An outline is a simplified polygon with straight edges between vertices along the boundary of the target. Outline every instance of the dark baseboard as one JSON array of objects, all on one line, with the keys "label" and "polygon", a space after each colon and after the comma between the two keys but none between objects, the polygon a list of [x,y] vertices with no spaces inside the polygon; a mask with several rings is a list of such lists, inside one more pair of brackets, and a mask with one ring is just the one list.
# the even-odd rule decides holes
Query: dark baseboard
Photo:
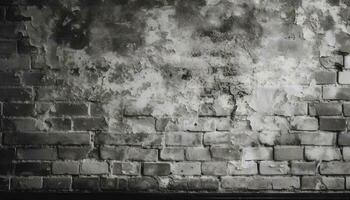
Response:
[{"label": "dark baseboard", "polygon": [[31,199],[38,200],[42,199],[49,200],[112,200],[159,200],[188,200],[192,199],[199,200],[246,200],[250,199],[255,200],[266,200],[264,199],[273,200],[279,199],[304,200],[315,200],[313,199],[329,200],[334,199],[339,200],[343,200],[350,199],[350,193],[149,193],[127,192],[112,192],[90,193],[59,193],[37,192],[0,192],[0,199],[2,200],[9,199],[14,200]]}]

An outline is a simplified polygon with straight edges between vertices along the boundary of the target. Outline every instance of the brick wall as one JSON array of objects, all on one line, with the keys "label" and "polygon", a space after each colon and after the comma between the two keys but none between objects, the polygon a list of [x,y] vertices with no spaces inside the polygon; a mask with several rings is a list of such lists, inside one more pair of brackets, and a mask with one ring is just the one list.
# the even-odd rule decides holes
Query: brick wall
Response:
[{"label": "brick wall", "polygon": [[138,1],[81,1],[71,2],[59,1],[1,0],[0,5],[0,106],[1,120],[0,143],[0,191],[168,191],[223,192],[257,191],[270,192],[344,191],[350,189],[350,136],[348,132],[350,115],[350,59],[348,14],[350,10],[347,1],[285,1],[263,2],[161,1],[156,0],[149,3]]}]

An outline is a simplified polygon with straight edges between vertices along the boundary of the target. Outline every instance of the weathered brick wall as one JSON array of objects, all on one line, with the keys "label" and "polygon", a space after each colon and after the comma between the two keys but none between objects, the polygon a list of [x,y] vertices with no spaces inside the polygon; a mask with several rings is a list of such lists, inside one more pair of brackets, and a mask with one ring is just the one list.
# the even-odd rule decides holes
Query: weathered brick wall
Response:
[{"label": "weathered brick wall", "polygon": [[348,0],[277,0],[273,1],[183,0],[114,0],[77,0],[73,1],[55,0],[0,0],[0,106],[1,116],[0,149],[0,190],[71,191],[207,191],[215,192],[266,191],[344,191],[350,189],[350,136],[348,132],[350,115],[350,25],[350,6]]}]

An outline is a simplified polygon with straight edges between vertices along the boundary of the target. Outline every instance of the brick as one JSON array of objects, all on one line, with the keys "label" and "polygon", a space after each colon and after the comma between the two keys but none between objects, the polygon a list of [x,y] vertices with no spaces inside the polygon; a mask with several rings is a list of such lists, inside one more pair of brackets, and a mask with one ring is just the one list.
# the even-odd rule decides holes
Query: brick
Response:
[{"label": "brick", "polygon": [[137,101],[128,101],[124,106],[124,115],[127,116],[151,116],[153,112],[153,107],[149,105],[145,106],[146,107],[141,107],[139,106]]},{"label": "brick", "polygon": [[1,69],[6,70],[19,70],[23,69],[25,70],[30,68],[31,63],[31,59],[30,55],[26,55],[22,54],[23,55],[12,55],[11,57],[7,57],[5,58],[0,56],[0,63]]},{"label": "brick", "polygon": [[189,131],[199,131],[203,132],[208,131],[215,131],[216,129],[216,122],[215,118],[203,117],[204,118],[193,119],[189,119],[184,121],[183,124],[183,129]]},{"label": "brick", "polygon": [[347,191],[348,190],[350,189],[350,177],[345,177],[346,187]]},{"label": "brick", "polygon": [[50,118],[44,121],[49,124],[51,130],[56,131],[68,131],[72,129],[72,123],[70,119],[68,118]]},{"label": "brick", "polygon": [[347,161],[350,160],[350,147],[343,147],[343,151],[342,149],[343,155],[343,159]]},{"label": "brick", "polygon": [[73,122],[74,130],[80,131],[93,130],[105,130],[109,127],[108,126],[104,118],[72,118]]},{"label": "brick", "polygon": [[[313,101],[320,100],[322,95],[322,87],[320,86],[303,86],[301,87],[296,87],[301,89],[298,93],[299,96],[300,94],[300,99],[304,101]],[[291,88],[293,88],[292,86]],[[299,90],[298,88],[297,90]]]},{"label": "brick", "polygon": [[266,179],[270,179],[272,186],[273,190],[291,190],[300,189],[301,186],[299,177],[270,177]]},{"label": "brick", "polygon": [[344,116],[350,116],[350,103],[344,103],[343,106]]},{"label": "brick", "polygon": [[0,148],[0,174],[5,175],[13,174],[12,173],[13,166],[12,162],[15,158],[15,149],[13,148]]},{"label": "brick", "polygon": [[338,80],[339,84],[350,84],[350,72],[348,71],[341,71],[343,72],[338,72]]},{"label": "brick", "polygon": [[116,178],[102,177],[101,180],[101,189],[104,190],[126,190],[127,188],[127,179],[123,178]]},{"label": "brick", "polygon": [[213,160],[240,160],[241,158],[241,153],[238,148],[232,147],[216,147],[214,146],[210,148],[210,150],[212,157]]},{"label": "brick", "polygon": [[118,134],[102,133],[97,135],[95,140],[95,144],[119,145],[134,145],[132,146],[139,145],[145,147],[161,147],[163,143],[163,135],[161,134],[151,134],[145,133],[125,134]]},{"label": "brick", "polygon": [[52,167],[52,173],[55,174],[59,175],[70,174],[74,175],[79,174],[79,162],[75,161],[55,161],[57,162],[53,162]]},{"label": "brick", "polygon": [[17,148],[17,159],[22,160],[56,160],[57,158],[57,152],[56,148]]},{"label": "brick", "polygon": [[290,122],[287,120],[291,118],[289,117],[277,116],[259,115],[254,115],[248,118],[251,122],[251,129],[254,131],[264,132],[268,132],[272,133],[277,132],[281,130],[281,127],[288,127],[290,130]]},{"label": "brick", "polygon": [[168,163],[144,163],[143,168],[143,175],[158,176],[168,176],[170,173],[170,164]]},{"label": "brick", "polygon": [[0,77],[1,83],[0,81],[0,86],[19,86],[20,84],[20,80],[18,76],[19,75],[13,72],[0,72]]},{"label": "brick", "polygon": [[15,166],[15,173],[16,175],[27,176],[41,176],[50,175],[51,173],[51,163],[46,163],[40,162],[42,163],[36,162],[28,162],[24,163],[16,163]]},{"label": "brick", "polygon": [[303,147],[293,146],[275,146],[274,149],[274,160],[282,161],[295,160],[303,160],[304,149]]},{"label": "brick", "polygon": [[272,160],[273,158],[273,149],[269,147],[247,147],[243,148],[243,159],[246,160]]},{"label": "brick", "polygon": [[257,163],[253,161],[230,161],[228,164],[228,174],[231,175],[251,175],[258,174],[258,170]]},{"label": "brick", "polygon": [[127,155],[128,149],[127,147],[113,147],[104,146],[100,147],[100,154],[102,159],[107,160],[125,160]]},{"label": "brick", "polygon": [[45,114],[49,113],[49,112],[53,107],[53,103],[45,102],[35,102],[35,110],[36,114],[42,115]]},{"label": "brick", "polygon": [[25,85],[30,86],[46,86],[59,85],[59,81],[57,80],[52,79],[54,78],[49,77],[49,75],[41,72],[33,71],[27,71],[23,73],[22,80]]},{"label": "brick", "polygon": [[315,116],[337,116],[342,115],[342,107],[341,103],[315,103],[309,105],[309,109],[310,115]]},{"label": "brick", "polygon": [[3,106],[3,115],[6,116],[22,116],[26,117],[30,116],[34,116],[34,104],[13,103],[4,103]]},{"label": "brick", "polygon": [[272,177],[254,176],[247,177],[239,176],[226,176],[222,178],[222,187],[228,189],[232,189],[236,190],[239,189],[244,190],[242,189],[255,190],[272,190],[270,189],[279,190],[292,190],[300,188],[300,182],[298,177],[282,177],[276,176]]},{"label": "brick", "polygon": [[188,190],[197,191],[217,191],[219,187],[219,181],[214,177],[203,177],[197,178],[189,178],[187,183],[188,187]]},{"label": "brick", "polygon": [[336,141],[336,133],[330,132],[317,132],[313,133],[309,132],[311,133],[302,133],[300,137],[301,143],[301,144],[306,145],[334,145]]},{"label": "brick", "polygon": [[191,147],[186,149],[186,159],[192,161],[200,161],[211,160],[211,155],[209,149],[210,148],[196,147]]},{"label": "brick", "polygon": [[8,56],[6,57],[13,55],[11,54],[16,54],[17,50],[17,42],[12,40],[7,41],[3,40],[0,40],[0,56]]},{"label": "brick", "polygon": [[230,134],[227,132],[209,132],[204,134],[204,143],[205,145],[222,144],[228,144],[230,141]]},{"label": "brick", "polygon": [[214,116],[229,116],[232,111],[231,109],[223,109],[219,103],[204,103],[200,105],[199,114],[199,116],[203,117],[203,116],[207,117]]},{"label": "brick", "polygon": [[182,130],[200,132],[204,132],[220,130],[220,131],[229,130],[231,126],[230,123],[230,119],[226,117],[215,118],[211,117],[201,117],[194,119],[195,118],[187,119],[181,121],[178,129]]},{"label": "brick", "polygon": [[[23,2],[17,1],[18,2],[12,1],[9,2],[11,3],[7,3],[8,6],[6,10],[6,20],[9,21],[17,21],[15,22],[22,21],[26,21],[30,20],[30,17],[26,17],[22,15],[21,16],[20,7],[19,5],[23,5]],[[3,0],[2,3],[4,2]]]},{"label": "brick", "polygon": [[298,116],[307,115],[308,113],[308,104],[304,102],[295,102],[291,103],[288,103],[276,108],[275,109],[274,113],[275,115],[286,116]]},{"label": "brick", "polygon": [[104,190],[123,190],[123,191],[127,190],[128,184],[128,182],[126,178],[117,178],[101,177],[101,189]]},{"label": "brick", "polygon": [[72,178],[70,177],[44,177],[43,182],[43,188],[47,190],[68,190],[71,188],[72,184]]},{"label": "brick", "polygon": [[330,162],[322,162],[320,165],[320,174],[329,175],[337,175],[350,174],[350,162],[332,161]]},{"label": "brick", "polygon": [[159,187],[158,182],[155,178],[151,177],[133,177],[128,179],[128,186],[130,190],[141,191],[147,191],[158,190]]},{"label": "brick", "polygon": [[10,179],[7,177],[0,177],[0,191],[9,191]]},{"label": "brick", "polygon": [[219,181],[214,177],[202,177],[198,178],[189,178],[188,181],[188,190],[192,190],[196,191],[200,190],[211,191],[217,191],[219,187]]},{"label": "brick", "polygon": [[98,191],[100,187],[100,181],[98,177],[74,177],[73,179],[72,188],[76,190],[83,190],[94,191]]},{"label": "brick", "polygon": [[41,127],[37,124],[37,121],[33,118],[18,118],[16,119],[2,119],[2,130],[9,131],[28,132],[36,131],[40,131]]},{"label": "brick", "polygon": [[312,117],[298,116],[297,117],[293,117],[290,123],[292,127],[292,129],[297,130],[301,130],[308,131],[317,130],[318,128],[318,122],[317,118]]},{"label": "brick", "polygon": [[0,21],[4,21],[5,19],[6,14],[5,11],[5,7],[0,7]]},{"label": "brick", "polygon": [[335,84],[337,80],[337,76],[336,72],[330,71],[317,71],[319,72],[315,72],[314,76],[316,81],[316,84],[322,85],[325,84]]},{"label": "brick", "polygon": [[329,100],[350,100],[350,88],[342,87],[328,86],[323,88],[323,98]]},{"label": "brick", "polygon": [[[7,24],[0,24],[0,38],[15,38],[17,37],[18,29],[18,24],[14,23],[11,23]],[[1,19],[1,13],[2,13],[0,10],[0,21]],[[0,9],[1,11],[1,7]]]},{"label": "brick", "polygon": [[176,162],[178,163],[173,163],[171,167],[172,174],[177,175],[201,175],[201,163],[199,162]]},{"label": "brick", "polygon": [[305,147],[305,158],[308,160],[323,160],[328,161],[333,160],[337,160],[341,159],[341,155],[340,150],[339,148],[329,147],[322,146],[314,147],[308,146],[310,147]]},{"label": "brick", "polygon": [[86,104],[80,103],[57,103],[56,105],[55,103],[55,108],[53,112],[52,113],[56,116],[81,116],[88,115],[88,108]]},{"label": "brick", "polygon": [[346,69],[350,69],[350,56],[348,55],[344,55],[344,66]]},{"label": "brick", "polygon": [[100,116],[98,117],[105,115],[106,113],[104,109],[102,104],[100,103],[90,103],[90,112],[91,116]]},{"label": "brick", "polygon": [[326,68],[336,68],[336,66],[343,65],[343,57],[344,56],[335,54],[331,56],[321,56],[320,58],[320,62],[321,66],[325,67]]},{"label": "brick", "polygon": [[41,101],[60,101],[76,100],[78,99],[72,97],[75,95],[70,94],[73,92],[67,87],[68,88],[60,87],[48,87],[50,88],[42,87],[37,87],[36,89],[35,87],[36,99],[36,100]]},{"label": "brick", "polygon": [[316,162],[311,162],[297,161],[293,161],[291,164],[291,174],[294,175],[315,175],[316,173]]},{"label": "brick", "polygon": [[338,145],[345,146],[346,146],[350,145],[350,133],[340,133],[338,136]]},{"label": "brick", "polygon": [[178,178],[173,178],[170,180],[168,185],[167,186],[167,190],[168,188],[171,192],[171,190],[175,190],[180,191],[189,190],[188,187],[189,178],[182,178],[176,177]]},{"label": "brick", "polygon": [[182,148],[172,147],[168,147],[163,149],[160,151],[160,158],[163,160],[179,161],[184,160],[185,156],[184,149]]},{"label": "brick", "polygon": [[202,138],[201,133],[180,132],[168,132],[170,133],[166,133],[165,141],[166,145],[173,146],[197,146],[201,145],[201,140]]},{"label": "brick", "polygon": [[341,118],[335,118],[324,117],[320,118],[320,130],[329,131],[340,131],[345,130],[346,126],[346,120]]},{"label": "brick", "polygon": [[48,134],[44,133],[5,133],[4,136],[4,143],[9,145],[13,144],[32,145],[45,145],[43,144],[50,145],[58,144],[67,145],[80,145],[89,144],[90,142],[90,135],[87,133],[68,133],[70,134],[62,133],[52,133]]},{"label": "brick", "polygon": [[28,101],[32,100],[32,91],[31,89],[23,88],[0,88],[0,101],[6,101],[4,102],[11,101]]},{"label": "brick", "polygon": [[80,171],[81,174],[85,174],[89,175],[96,174],[108,174],[108,171],[109,167],[107,162],[98,161],[92,160],[83,160],[81,164]]},{"label": "brick", "polygon": [[202,174],[205,175],[215,175],[213,176],[227,175],[228,166],[227,162],[203,162],[201,166]]},{"label": "brick", "polygon": [[155,123],[156,127],[156,131],[168,132],[169,131],[178,131],[182,129],[180,127],[179,129],[178,121],[170,118],[158,118]]},{"label": "brick", "polygon": [[158,157],[158,150],[154,149],[145,149],[133,147],[129,148],[126,154],[128,158],[128,159],[138,161],[157,161]]},{"label": "brick", "polygon": [[[270,141],[274,143],[270,144],[271,145],[275,144],[278,145],[300,145],[301,143],[301,139],[299,134],[289,133],[281,133],[283,134],[278,133],[278,135],[274,138],[270,139],[269,137],[268,139],[273,141]],[[268,137],[267,135],[266,137]],[[272,140],[273,139],[275,140]]]},{"label": "brick", "polygon": [[13,177],[11,180],[11,190],[37,190],[42,189],[43,185],[43,181],[42,177]]},{"label": "brick", "polygon": [[219,186],[219,181],[214,177],[193,177],[189,178],[185,177],[183,178],[176,178],[172,179],[168,186],[169,191],[170,190],[174,190],[197,191],[217,191]]},{"label": "brick", "polygon": [[230,117],[222,117],[218,118],[215,118],[215,130],[218,131],[228,131],[232,128],[231,121]]},{"label": "brick", "polygon": [[92,150],[90,146],[79,147],[71,146],[62,146],[58,147],[58,156],[60,159],[67,160],[78,160],[87,158],[89,152]]},{"label": "brick", "polygon": [[112,169],[112,173],[115,175],[140,175],[141,171],[141,164],[137,162],[114,162],[113,165]]},{"label": "brick", "polygon": [[[252,177],[236,176],[223,176],[221,180],[221,187],[225,189],[241,190],[245,190],[248,189],[248,185],[250,185],[250,189],[252,189],[253,184],[252,186],[253,179]],[[269,184],[266,184],[262,183],[259,188],[265,189],[269,189]]]},{"label": "brick", "polygon": [[345,182],[344,177],[333,177],[307,176],[303,176],[301,180],[302,180],[302,189],[305,190],[343,190],[345,186]]},{"label": "brick", "polygon": [[126,118],[126,131],[129,133],[154,133],[156,132],[155,127],[155,119],[151,117],[136,118],[132,117],[134,118]]},{"label": "brick", "polygon": [[260,173],[260,174],[267,175],[277,175],[288,174],[290,170],[289,165],[288,167],[288,162],[284,161],[276,162],[278,161],[261,161],[259,165]]}]

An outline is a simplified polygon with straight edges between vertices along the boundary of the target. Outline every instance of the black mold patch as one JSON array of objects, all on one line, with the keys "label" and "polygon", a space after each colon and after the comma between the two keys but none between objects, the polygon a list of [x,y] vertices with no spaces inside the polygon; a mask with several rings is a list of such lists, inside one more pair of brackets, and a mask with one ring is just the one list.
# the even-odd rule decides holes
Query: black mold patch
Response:
[{"label": "black mold patch", "polygon": [[[346,7],[348,8],[342,8],[339,13],[340,16],[347,26],[348,25],[350,24],[350,8]],[[350,2],[349,0],[349,5],[347,6],[350,6]]]},{"label": "black mold patch", "polygon": [[214,42],[219,42],[232,40],[238,37],[243,38],[253,43],[259,40],[262,35],[262,29],[261,25],[257,21],[255,14],[255,8],[251,7],[246,4],[240,5],[245,12],[240,16],[231,16],[227,18],[223,18],[221,26],[217,28],[205,28],[199,31],[201,37],[208,37]]},{"label": "black mold patch", "polygon": [[327,0],[327,3],[331,5],[332,6],[339,6],[340,1],[338,0]]},{"label": "black mold patch", "polygon": [[59,19],[56,24],[53,37],[58,44],[68,44],[71,48],[76,49],[82,49],[89,44],[89,35],[88,37],[89,29],[89,25],[91,13],[90,10],[84,12],[77,10],[71,11],[67,9],[61,9],[60,16],[59,14]]},{"label": "black mold patch", "polygon": [[290,0],[282,0],[282,9],[285,13],[286,17],[284,20],[286,24],[293,24],[296,18],[296,9],[298,9],[302,4],[302,0],[288,1]]},{"label": "black mold patch", "polygon": [[324,29],[325,31],[329,30],[333,28],[335,23],[332,17],[332,16],[329,15],[325,17],[321,20],[321,25]]},{"label": "black mold patch", "polygon": [[175,5],[175,9],[176,13],[175,17],[177,20],[180,27],[196,24],[200,24],[203,23],[203,19],[199,12],[202,7],[206,5],[206,1],[204,0],[190,0],[192,1],[184,0],[178,0]]},{"label": "black mold patch", "polygon": [[[56,0],[38,1],[30,0],[29,5],[35,5],[42,9],[50,9],[53,13],[53,17],[55,20],[52,37],[59,45],[65,45],[73,49],[96,48],[90,46],[90,32],[93,24],[99,24],[100,27],[110,33],[109,38],[105,38],[107,42],[106,48],[98,48],[108,51],[114,51],[123,54],[129,50],[134,50],[143,45],[144,43],[143,37],[144,23],[144,19],[139,14],[143,12],[144,9],[150,9],[155,7],[159,7],[175,4],[175,0],[157,0],[151,1],[137,0],[133,1],[125,0],[80,0],[74,3],[73,2]],[[99,46],[104,43],[100,42]]]}]

